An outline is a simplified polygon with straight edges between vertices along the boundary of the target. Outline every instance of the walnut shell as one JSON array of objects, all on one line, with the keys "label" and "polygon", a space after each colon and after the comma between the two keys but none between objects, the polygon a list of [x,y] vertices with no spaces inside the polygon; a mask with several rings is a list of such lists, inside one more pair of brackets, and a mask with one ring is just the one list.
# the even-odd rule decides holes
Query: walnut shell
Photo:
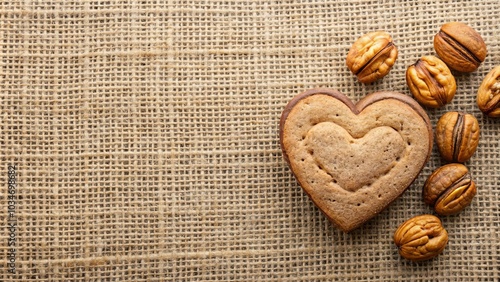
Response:
[{"label": "walnut shell", "polygon": [[472,115],[458,112],[447,112],[438,120],[436,128],[436,141],[438,149],[441,155],[446,161],[462,163],[470,159],[470,158],[475,152],[478,146],[480,133],[479,124],[476,118]]},{"label": "walnut shell", "polygon": [[408,68],[406,74],[406,78],[407,84],[415,99],[420,103],[425,106],[433,108],[438,108],[450,103],[456,93],[456,82],[454,76],[444,62],[435,56],[424,56]]},{"label": "walnut shell", "polygon": [[448,241],[448,236],[447,232],[443,227],[439,218],[432,215],[421,215],[412,218],[403,223],[395,232],[393,238],[400,255],[405,258],[412,261],[421,261],[431,259],[439,255],[444,249]]},{"label": "walnut shell", "polygon": [[489,117],[500,117],[500,66],[498,66],[493,69],[487,74],[478,90],[477,95],[477,102],[479,109]]},{"label": "walnut shell", "polygon": [[452,69],[462,72],[471,72],[477,69],[481,63],[485,60],[487,52],[486,45],[480,34],[471,27],[463,23],[457,22],[451,22],[443,25],[438,33],[434,36],[434,48],[441,59]]},{"label": "walnut shell", "polygon": [[472,201],[477,192],[475,183],[472,181],[471,176],[468,170],[463,164],[453,163],[441,167],[436,170],[429,176],[424,185],[423,192],[423,198],[425,203],[434,207],[435,211],[441,215],[450,215],[457,214],[468,206]]},{"label": "walnut shell", "polygon": [[387,32],[379,31],[374,31],[366,34],[359,38],[352,46],[346,58],[346,63],[351,72],[357,76],[359,81],[363,83],[371,83],[383,77],[389,73],[397,58],[398,54],[397,47],[395,46],[391,37]]}]

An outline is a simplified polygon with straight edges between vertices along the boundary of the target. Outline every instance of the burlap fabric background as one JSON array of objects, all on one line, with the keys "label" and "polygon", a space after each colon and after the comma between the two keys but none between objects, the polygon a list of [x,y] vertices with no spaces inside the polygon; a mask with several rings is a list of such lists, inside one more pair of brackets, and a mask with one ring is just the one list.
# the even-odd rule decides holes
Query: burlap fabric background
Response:
[{"label": "burlap fabric background", "polygon": [[[499,142],[500,122],[483,116],[475,104],[475,93],[484,76],[500,61],[500,6],[498,1],[445,2],[437,1],[161,1],[49,1],[13,0],[0,3],[0,142],[2,181],[0,189],[0,281],[197,281],[206,280],[241,281],[351,281],[498,281],[500,274],[500,163]],[[478,194],[470,207],[458,215],[442,219],[451,239],[443,254],[432,261],[416,264],[401,259],[391,239],[396,226],[413,216],[433,211],[421,201],[421,188],[427,176],[442,163],[436,150],[418,179],[392,206],[358,230],[346,235],[332,226],[301,190],[283,161],[278,142],[278,121],[284,105],[295,95],[311,87],[327,87],[340,90],[355,101],[375,90],[396,90],[410,95],[405,82],[405,69],[423,55],[435,54],[432,41],[441,24],[456,20],[466,22],[480,32],[488,46],[487,60],[472,74],[457,74],[458,90],[453,102],[440,110],[427,110],[434,125],[445,111],[462,110],[477,116],[482,130],[479,149],[467,164],[478,185]],[[345,57],[354,40],[366,32],[378,29],[389,31],[399,49],[399,58],[389,76],[371,85],[361,85],[345,66]],[[15,209],[9,209],[8,166],[16,166]],[[9,272],[13,256],[16,275]],[[7,244],[13,235],[15,246]]]}]

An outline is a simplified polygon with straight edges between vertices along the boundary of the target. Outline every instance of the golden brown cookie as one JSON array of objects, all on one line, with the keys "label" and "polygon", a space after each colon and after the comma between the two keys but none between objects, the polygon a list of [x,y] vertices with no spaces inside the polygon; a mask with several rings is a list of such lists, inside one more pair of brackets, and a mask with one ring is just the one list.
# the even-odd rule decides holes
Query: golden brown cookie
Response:
[{"label": "golden brown cookie", "polygon": [[368,95],[356,104],[338,91],[327,89],[311,89],[293,98],[284,109],[280,122],[280,142],[284,157],[300,185],[311,199],[330,220],[343,231],[348,232],[358,227],[382,211],[405,191],[418,175],[426,163],[431,153],[433,137],[431,124],[426,113],[417,102],[408,96],[394,92],[379,92]]}]

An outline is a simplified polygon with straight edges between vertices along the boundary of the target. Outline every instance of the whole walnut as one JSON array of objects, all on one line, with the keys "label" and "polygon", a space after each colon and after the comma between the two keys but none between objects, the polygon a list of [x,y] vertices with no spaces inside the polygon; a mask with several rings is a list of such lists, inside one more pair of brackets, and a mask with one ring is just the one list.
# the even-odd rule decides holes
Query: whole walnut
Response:
[{"label": "whole walnut", "polygon": [[451,102],[454,97],[456,90],[456,82],[454,76],[444,62],[434,56],[424,56],[408,68],[406,74],[406,79],[408,87],[416,100],[422,105],[433,108],[439,108]]},{"label": "whole walnut", "polygon": [[476,118],[470,114],[459,112],[446,112],[438,121],[436,127],[436,144],[441,155],[445,161],[463,163],[470,159],[476,150],[479,142],[480,133],[479,124]]},{"label": "whole walnut", "polygon": [[405,258],[412,261],[421,261],[431,259],[439,255],[444,249],[448,241],[448,233],[443,227],[439,218],[432,215],[425,214],[411,218],[399,226],[399,227],[395,232],[393,238],[400,255]]},{"label": "whole walnut", "polygon": [[440,215],[450,215],[457,214],[468,206],[472,201],[477,192],[476,185],[472,180],[468,169],[463,164],[455,163],[451,163],[443,166],[437,169],[429,176],[424,185],[423,190],[423,198],[425,203],[434,207],[435,211]]},{"label": "whole walnut", "polygon": [[366,34],[359,38],[352,46],[346,58],[346,63],[351,72],[357,76],[359,81],[363,83],[371,83],[387,75],[397,59],[398,54],[397,47],[395,46],[391,37],[387,32],[381,31],[374,31]]}]

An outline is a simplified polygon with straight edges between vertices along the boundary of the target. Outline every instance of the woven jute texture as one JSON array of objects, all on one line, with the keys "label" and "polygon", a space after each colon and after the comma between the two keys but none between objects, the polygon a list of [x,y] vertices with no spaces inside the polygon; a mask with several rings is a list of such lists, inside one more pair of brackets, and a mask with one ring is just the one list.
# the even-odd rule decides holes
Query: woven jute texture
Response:
[{"label": "woven jute texture", "polygon": [[[402,281],[498,281],[500,274],[500,121],[485,117],[475,104],[476,91],[485,75],[500,62],[500,6],[498,1],[181,1],[170,0],[118,1],[53,1],[13,0],[0,2],[0,142],[2,183],[0,190],[0,281]],[[412,186],[384,212],[348,235],[333,227],[302,191],[282,157],[278,137],[280,115],[287,102],[298,93],[314,87],[327,87],[339,90],[355,101],[376,90],[395,90],[411,96],[405,81],[405,69],[423,55],[434,55],[433,38],[444,22],[463,21],[478,30],[488,46],[488,56],[478,70],[469,74],[455,73],[459,89],[452,103],[438,110],[426,109],[434,126],[446,111],[459,110],[472,114],[480,120],[481,136],[477,152],[466,164],[478,186],[478,193],[470,206],[458,215],[441,218],[450,238],[444,254],[430,261],[414,264],[400,257],[391,238],[398,225],[413,216],[434,212],[421,199],[422,184],[431,172],[444,163],[434,146],[431,158]],[[390,73],[381,81],[362,86],[344,65],[348,49],[359,36],[373,30],[389,31],[399,49],[399,57]]]}]

